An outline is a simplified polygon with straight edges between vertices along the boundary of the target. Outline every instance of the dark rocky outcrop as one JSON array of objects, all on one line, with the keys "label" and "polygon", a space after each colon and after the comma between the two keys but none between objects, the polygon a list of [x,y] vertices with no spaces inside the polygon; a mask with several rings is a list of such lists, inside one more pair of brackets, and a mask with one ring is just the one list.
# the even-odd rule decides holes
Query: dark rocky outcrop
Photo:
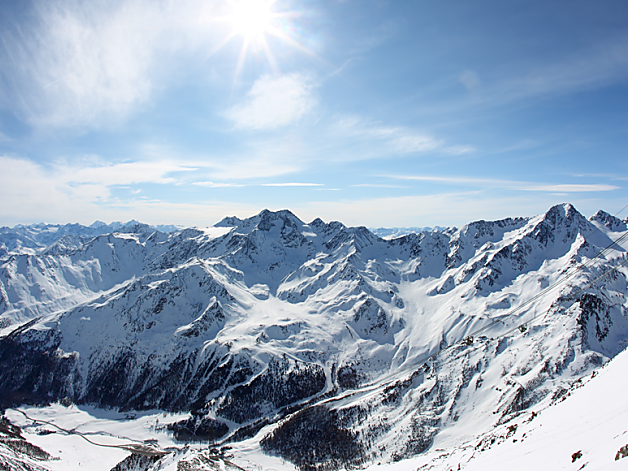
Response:
[{"label": "dark rocky outcrop", "polygon": [[352,431],[342,427],[340,421],[338,412],[322,406],[316,406],[299,412],[295,414],[281,424],[261,441],[262,448],[265,452],[279,456],[295,464],[303,471],[321,471],[336,470],[358,465],[362,462],[365,456],[365,449]]}]

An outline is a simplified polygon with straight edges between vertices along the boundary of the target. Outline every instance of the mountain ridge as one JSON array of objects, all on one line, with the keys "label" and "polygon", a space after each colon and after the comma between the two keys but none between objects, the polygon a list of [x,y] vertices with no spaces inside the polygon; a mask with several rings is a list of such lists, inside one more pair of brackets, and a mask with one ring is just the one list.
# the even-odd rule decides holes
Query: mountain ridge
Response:
[{"label": "mountain ridge", "polygon": [[[469,223],[459,229],[413,233],[386,241],[362,227],[354,228],[318,219],[306,224],[289,211],[264,211],[248,219],[226,218],[210,229],[184,229],[168,235],[140,224],[72,245],[61,238],[39,253],[6,254],[1,257],[0,382],[7,405],[60,399],[122,409],[192,411],[227,425],[232,438],[266,426],[258,441],[261,449],[297,463],[304,469],[325,469],[331,463],[353,465],[379,460],[394,461],[424,452],[444,435],[460,436],[458,422],[480,410],[493,412],[479,422],[478,430],[486,430],[528,408],[548,401],[575,376],[591,370],[621,351],[627,344],[625,248],[611,245],[621,237],[622,222],[600,211],[587,221],[571,204],[554,206],[541,216]],[[318,430],[316,420],[326,422],[346,444],[326,465],[314,451],[316,440],[297,458],[287,436]],[[584,266],[563,284],[559,283],[574,266]],[[556,284],[556,292],[532,300]],[[604,285],[589,283],[604,274]],[[476,339],[469,335],[485,328]]]}]

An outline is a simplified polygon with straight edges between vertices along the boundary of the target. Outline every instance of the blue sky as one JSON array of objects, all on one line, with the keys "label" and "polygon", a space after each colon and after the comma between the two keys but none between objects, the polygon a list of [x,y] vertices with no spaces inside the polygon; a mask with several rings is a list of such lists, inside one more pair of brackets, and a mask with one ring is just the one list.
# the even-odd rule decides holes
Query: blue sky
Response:
[{"label": "blue sky", "polygon": [[459,225],[475,220],[540,214],[556,203],[571,202],[587,216],[601,208],[614,214],[628,203],[628,4],[624,0],[590,1],[524,1],[278,0],[272,3],[249,0],[25,0],[1,1],[0,11],[0,223],[124,221],[133,218],[152,224],[212,225],[226,215],[250,216],[264,209],[290,209],[304,221],[320,218],[373,227]]}]

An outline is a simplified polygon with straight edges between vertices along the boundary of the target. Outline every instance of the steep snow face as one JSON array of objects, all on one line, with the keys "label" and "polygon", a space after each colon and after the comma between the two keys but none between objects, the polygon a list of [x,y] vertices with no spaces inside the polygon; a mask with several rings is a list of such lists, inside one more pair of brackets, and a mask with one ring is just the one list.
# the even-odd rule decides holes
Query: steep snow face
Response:
[{"label": "steep snow face", "polygon": [[496,426],[489,431],[472,437],[448,437],[447,441],[437,441],[431,450],[410,460],[392,464],[366,468],[381,471],[404,471],[410,469],[428,469],[438,471],[447,471],[453,469],[491,471],[507,468],[516,471],[533,469],[576,470],[584,469],[607,470],[625,469],[625,463],[628,453],[622,453],[628,442],[628,409],[625,397],[627,383],[628,351],[624,351],[603,367],[576,379],[569,388],[553,398],[512,416],[509,420]]},{"label": "steep snow face", "polygon": [[[57,398],[122,408],[190,411],[226,423],[235,441],[256,434],[257,449],[300,463],[304,469],[326,469],[320,451],[320,423],[344,446],[329,451],[334,466],[353,465],[374,460],[395,461],[487,431],[526,410],[560,395],[574,380],[620,352],[627,345],[626,252],[620,224],[599,212],[590,222],[567,203],[536,217],[474,222],[461,228],[409,234],[386,241],[367,230],[316,220],[306,224],[289,211],[264,211],[249,219],[227,218],[208,230],[186,229],[167,235],[141,225],[86,240],[60,238],[39,253],[4,255],[0,276],[0,397],[9,403]],[[309,441],[296,457],[293,436],[319,436]]]},{"label": "steep snow face", "polygon": [[0,309],[4,310],[0,318],[0,329],[37,317],[41,317],[73,307],[79,303],[92,298],[98,293],[108,290],[119,284],[127,283],[134,277],[144,272],[145,264],[158,254],[167,238],[165,234],[149,230],[147,226],[138,225],[131,228],[133,232],[122,232],[97,236],[87,242],[69,247],[61,238],[37,255],[27,254],[11,254],[0,261]]}]

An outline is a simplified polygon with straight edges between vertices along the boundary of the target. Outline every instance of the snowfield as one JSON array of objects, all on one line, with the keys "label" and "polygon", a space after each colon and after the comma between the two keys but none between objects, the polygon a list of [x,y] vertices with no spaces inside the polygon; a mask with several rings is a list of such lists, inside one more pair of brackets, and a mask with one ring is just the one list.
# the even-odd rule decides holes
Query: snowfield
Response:
[{"label": "snowfield", "polygon": [[[628,441],[623,371],[628,343],[627,292],[628,223],[601,211],[588,220],[566,203],[535,217],[473,222],[459,229],[441,228],[382,239],[367,230],[317,219],[307,224],[288,211],[265,211],[249,219],[227,218],[209,229],[185,228],[169,234],[136,223],[86,237],[89,228],[64,226],[3,228],[0,262],[0,397],[8,420],[21,428],[21,438],[48,452],[53,459],[36,461],[18,454],[10,458],[47,469],[111,469],[125,459],[118,469],[177,469],[178,462],[192,469],[296,469],[314,471],[351,467],[391,469],[487,469],[535,465],[543,469],[614,469],[627,463],[613,458]],[[156,458],[131,458],[128,449],[97,446],[40,421],[83,433],[100,445],[148,444],[172,453]]]}]

